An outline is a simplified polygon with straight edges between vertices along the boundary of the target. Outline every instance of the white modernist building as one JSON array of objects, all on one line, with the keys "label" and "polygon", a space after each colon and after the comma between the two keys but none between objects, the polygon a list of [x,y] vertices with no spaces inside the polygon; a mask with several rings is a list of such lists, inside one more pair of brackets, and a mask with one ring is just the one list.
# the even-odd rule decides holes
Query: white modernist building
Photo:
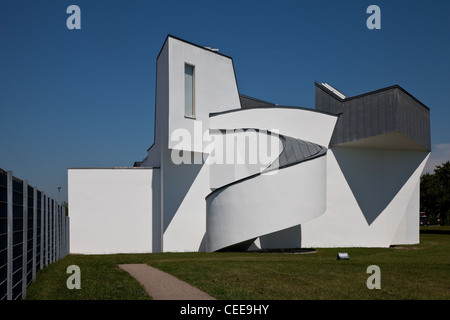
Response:
[{"label": "white modernist building", "polygon": [[316,83],[316,109],[282,106],[241,95],[238,90],[232,59],[214,49],[199,46],[168,35],[157,58],[157,76],[155,116],[155,138],[146,158],[128,168],[72,168],[68,169],[69,209],[71,220],[71,253],[106,253],[244,250],[273,248],[348,247],[386,247],[396,244],[413,244],[419,242],[419,190],[420,176],[430,152],[429,109],[397,85],[349,98],[326,83]]}]

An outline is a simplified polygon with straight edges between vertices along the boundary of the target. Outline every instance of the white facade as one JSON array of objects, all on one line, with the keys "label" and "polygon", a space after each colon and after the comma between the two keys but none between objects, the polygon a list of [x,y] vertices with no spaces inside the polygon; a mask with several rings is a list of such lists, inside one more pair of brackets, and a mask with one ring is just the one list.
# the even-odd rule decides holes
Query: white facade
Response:
[{"label": "white facade", "polygon": [[72,253],[100,254],[130,252],[128,253],[149,252],[154,252],[152,235],[154,226],[152,216],[149,212],[159,211],[159,185],[154,186],[153,181],[157,181],[159,177],[159,169],[139,168],[75,168],[69,170],[68,174],[70,211],[72,210],[70,232],[71,240],[70,247]]},{"label": "white facade", "polygon": [[[240,95],[237,87],[232,58],[168,35],[157,59],[155,141],[148,151],[148,156],[134,168],[69,168],[69,210],[71,217],[71,253],[97,253],[240,250],[266,248],[327,247],[350,246],[385,247],[394,244],[418,243],[419,239],[419,186],[420,176],[430,150],[423,146],[423,135],[410,134],[410,128],[396,127],[387,120],[386,131],[378,123],[387,117],[371,114],[378,129],[367,126],[352,134],[344,131],[346,118],[355,108],[345,112],[347,105],[359,100],[335,95],[332,91],[315,93],[321,104],[317,110],[279,106]],[[321,111],[329,105],[341,107],[344,111]]]},{"label": "white facade", "polygon": [[[327,209],[322,216],[301,226],[303,247],[386,247],[397,244],[412,244],[419,243],[419,192],[420,176],[429,155],[419,152],[406,152],[390,150],[374,149],[339,150],[335,149],[329,150],[327,157]],[[338,157],[348,157],[345,164],[346,168],[342,169],[336,159]],[[401,167],[403,171],[396,171]],[[347,171],[351,173],[346,175]]]}]

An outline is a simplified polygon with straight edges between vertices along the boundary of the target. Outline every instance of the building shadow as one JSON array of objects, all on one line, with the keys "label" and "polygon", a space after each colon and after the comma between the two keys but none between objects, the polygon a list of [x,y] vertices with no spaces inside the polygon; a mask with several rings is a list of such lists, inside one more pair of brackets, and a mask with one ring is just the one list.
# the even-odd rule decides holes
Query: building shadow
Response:
[{"label": "building shadow", "polygon": [[411,176],[426,157],[429,152],[419,151],[378,149],[343,147],[335,147],[332,150],[346,180],[368,224],[370,226],[395,197]]}]

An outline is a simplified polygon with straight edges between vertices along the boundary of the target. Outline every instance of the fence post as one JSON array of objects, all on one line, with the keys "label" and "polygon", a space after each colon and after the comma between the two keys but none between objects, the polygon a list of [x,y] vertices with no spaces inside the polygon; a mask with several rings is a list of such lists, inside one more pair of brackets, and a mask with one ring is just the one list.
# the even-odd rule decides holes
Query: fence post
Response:
[{"label": "fence post", "polygon": [[54,263],[56,260],[56,206],[57,208],[56,202],[53,198],[52,200],[53,206],[52,223],[53,221],[52,234],[52,239],[53,237],[52,246],[52,258],[51,262]]},{"label": "fence post", "polygon": [[52,217],[53,211],[51,198],[48,198],[49,207],[48,216],[49,214],[48,227],[48,260],[47,264],[49,264],[53,261],[51,261],[52,257],[52,245],[51,247],[52,241],[52,226],[51,221],[52,223]]},{"label": "fence post", "polygon": [[44,266],[47,266],[48,264],[48,248],[49,230],[48,226],[49,210],[49,201],[48,196],[45,196],[45,253]]},{"label": "fence post", "polygon": [[60,231],[60,237],[61,241],[60,246],[60,252],[61,258],[64,258],[65,254],[65,221],[64,208],[61,204],[61,211],[60,218],[61,216]]},{"label": "fence post", "polygon": [[65,225],[64,212],[64,208],[61,204],[60,222],[60,257],[61,259],[64,258],[64,248],[65,240],[64,242],[65,236],[65,231],[64,227]]},{"label": "fence post", "polygon": [[59,202],[57,205],[58,206],[57,215],[57,234],[56,249],[57,253],[56,258],[58,261],[60,258],[60,233],[61,235],[60,228],[60,216],[61,210]]},{"label": "fence post", "polygon": [[47,264],[50,264],[51,262],[51,256],[52,250],[51,246],[52,236],[52,227],[51,229],[52,214],[53,210],[52,209],[52,203],[50,198],[48,196],[48,206],[49,204],[48,213],[48,254],[48,259]]},{"label": "fence post", "polygon": [[59,260],[60,258],[60,250],[59,252],[60,246],[60,206],[58,202],[57,207],[57,227],[56,240],[57,238],[56,245],[56,260]]},{"label": "fence post", "polygon": [[35,186],[33,189],[33,240],[32,261],[32,281],[36,281],[36,269],[37,241],[37,189]]},{"label": "fence post", "polygon": [[61,206],[61,258],[64,258],[65,256],[65,217],[64,208],[65,207]]},{"label": "fence post", "polygon": [[22,251],[22,299],[24,299],[26,295],[27,279],[27,252],[28,248],[27,245],[28,239],[27,235],[28,231],[28,181],[23,179],[23,190],[22,194],[23,200],[22,199],[23,209],[23,228],[22,232],[23,236]]},{"label": "fence post", "polygon": [[59,203],[57,203],[57,217],[56,222],[57,226],[56,231],[56,260],[59,260],[60,258],[60,220],[60,212],[61,212]]},{"label": "fence post", "polygon": [[67,217],[64,210],[65,224],[65,256],[69,254],[69,241],[68,243],[69,235],[69,220],[68,215]]},{"label": "fence post", "polygon": [[62,211],[63,209],[62,216],[62,222],[63,220],[62,229],[62,244],[63,242],[62,250],[62,254],[64,258],[66,255],[66,222],[65,209],[63,206]]},{"label": "fence post", "polygon": [[59,260],[59,250],[58,252],[59,246],[59,205],[55,200],[56,209],[56,213],[55,226],[56,224],[55,233],[55,261]]},{"label": "fence post", "polygon": [[66,250],[67,254],[70,254],[70,217],[68,216],[66,216],[67,223],[66,224]]},{"label": "fence post", "polygon": [[54,257],[54,261],[55,263],[58,259],[58,222],[59,206],[55,199],[55,217],[54,221],[55,231],[54,240],[55,238],[54,244],[54,248],[55,252]]},{"label": "fence post", "polygon": [[40,231],[41,229],[40,242],[40,269],[43,269],[44,265],[43,261],[44,257],[43,258],[44,250],[44,231],[45,213],[45,209],[44,198],[45,200],[44,194],[45,193],[41,192],[41,226]]},{"label": "fence post", "polygon": [[13,187],[12,180],[13,176],[12,171],[7,171],[7,300],[12,300],[12,260],[13,254],[12,256],[13,233]]}]

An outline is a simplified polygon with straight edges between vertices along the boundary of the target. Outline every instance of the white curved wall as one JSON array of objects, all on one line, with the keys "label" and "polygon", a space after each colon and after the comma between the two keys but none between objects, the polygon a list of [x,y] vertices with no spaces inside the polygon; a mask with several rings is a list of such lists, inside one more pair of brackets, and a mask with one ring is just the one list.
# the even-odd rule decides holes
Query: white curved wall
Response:
[{"label": "white curved wall", "polygon": [[275,107],[271,108],[264,108],[244,109],[237,111],[216,115],[210,118],[210,129],[257,128],[271,130],[279,130],[279,134],[311,142],[326,147],[328,147],[337,120],[336,116],[299,108],[292,108]]},{"label": "white curved wall", "polygon": [[209,165],[210,175],[210,188],[215,189],[241,179],[263,171],[270,165],[277,166],[277,160],[279,155],[283,150],[283,143],[278,135],[260,131],[251,130],[246,132],[240,130],[227,133],[212,133],[214,150],[209,150],[209,156],[207,159]]},{"label": "white curved wall", "polygon": [[215,251],[245,241],[294,226],[303,223],[319,216],[326,210],[326,156],[321,157],[304,162],[276,171],[249,179],[230,186],[223,190],[211,195],[207,200],[207,251]]}]

